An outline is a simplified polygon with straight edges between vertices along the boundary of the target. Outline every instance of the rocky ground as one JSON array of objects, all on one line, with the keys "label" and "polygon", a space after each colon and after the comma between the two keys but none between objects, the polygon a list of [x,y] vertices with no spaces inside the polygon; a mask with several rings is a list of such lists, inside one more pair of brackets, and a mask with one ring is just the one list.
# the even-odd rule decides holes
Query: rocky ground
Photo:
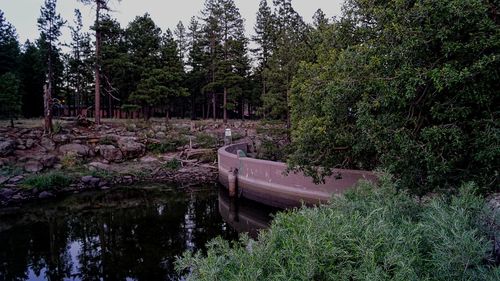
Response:
[{"label": "rocky ground", "polygon": [[106,121],[102,126],[95,126],[92,122],[56,121],[53,134],[49,135],[44,134],[37,121],[19,121],[14,129],[0,125],[0,207],[19,204],[31,200],[50,198],[63,194],[79,192],[91,189],[107,189],[116,185],[128,185],[141,181],[163,182],[181,185],[197,185],[215,181],[217,177],[216,149],[223,144],[224,129],[231,128],[234,140],[243,139],[262,147],[262,142],[269,142],[268,131],[277,125],[266,125],[250,121],[233,121],[226,125],[218,122],[178,120],[167,123],[160,120],[143,121],[129,120]]}]

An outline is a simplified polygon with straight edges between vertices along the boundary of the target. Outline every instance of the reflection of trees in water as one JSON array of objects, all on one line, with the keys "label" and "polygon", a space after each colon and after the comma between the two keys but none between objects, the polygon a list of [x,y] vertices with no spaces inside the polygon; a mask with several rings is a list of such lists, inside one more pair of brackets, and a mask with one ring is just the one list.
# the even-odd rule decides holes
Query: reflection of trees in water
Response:
[{"label": "reflection of trees in water", "polygon": [[[212,193],[208,196],[201,194],[152,193],[141,190],[131,194],[118,196],[114,194],[107,196],[98,195],[99,199],[83,197],[82,201],[71,199],[71,207],[63,204],[34,209],[20,215],[11,221],[24,221],[20,225],[14,224],[10,229],[0,233],[0,276],[4,276],[6,280],[26,280],[29,267],[38,275],[44,271],[48,280],[62,280],[66,278],[74,278],[84,280],[124,280],[128,277],[139,280],[160,280],[174,277],[173,264],[176,255],[180,255],[186,248],[187,239],[191,240],[194,250],[204,246],[208,240],[218,235],[233,238],[237,235],[230,230],[222,231],[222,222],[217,209],[216,194]],[[188,226],[187,217],[192,221]]]}]

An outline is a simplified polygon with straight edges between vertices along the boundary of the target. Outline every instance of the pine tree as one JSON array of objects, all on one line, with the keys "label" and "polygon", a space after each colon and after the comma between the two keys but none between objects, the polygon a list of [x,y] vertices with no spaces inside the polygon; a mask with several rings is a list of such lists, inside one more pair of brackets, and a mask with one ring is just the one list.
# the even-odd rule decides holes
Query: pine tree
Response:
[{"label": "pine tree", "polygon": [[203,86],[206,84],[207,69],[205,66],[207,65],[206,60],[207,58],[203,50],[204,43],[201,25],[194,16],[190,21],[188,36],[188,53],[187,66],[188,72],[186,76],[186,84],[189,89],[191,100],[191,118],[196,120],[197,104],[201,104],[201,109],[202,117],[205,117],[205,104],[202,93]]},{"label": "pine tree", "polygon": [[57,0],[45,0],[44,5],[41,9],[41,14],[38,20],[38,27],[41,33],[41,39],[47,48],[47,52],[46,56],[47,62],[47,75],[46,84],[44,90],[44,114],[45,118],[44,129],[45,133],[52,133],[52,118],[53,114],[52,109],[52,97],[54,93],[55,76],[54,75],[55,68],[54,61],[58,46],[58,39],[61,34],[60,29],[65,23],[56,11],[56,6]]},{"label": "pine tree", "polygon": [[15,28],[5,19],[3,11],[0,10],[0,75],[1,75],[7,72],[15,72],[18,63],[20,52],[19,44]]},{"label": "pine tree", "polygon": [[22,98],[22,108],[23,116],[29,118],[43,116],[44,112],[43,103],[43,86],[45,82],[46,62],[41,50],[36,44],[27,41],[23,46],[23,52],[20,59],[19,68],[20,89]]},{"label": "pine tree", "polygon": [[95,4],[96,10],[96,14],[94,26],[96,40],[95,41],[95,98],[94,102],[95,112],[95,122],[99,125],[101,121],[101,105],[100,101],[101,95],[101,77],[100,73],[101,67],[101,44],[102,39],[101,20],[103,15],[103,11],[105,12],[110,10],[109,5],[110,0],[77,0],[87,5]]},{"label": "pine tree", "polygon": [[207,0],[203,11],[204,29],[206,46],[209,51],[210,65],[210,82],[204,88],[212,93],[213,118],[216,119],[216,94],[219,90],[223,92],[223,116],[224,122],[227,122],[227,113],[228,107],[234,108],[234,104],[228,104],[228,95],[232,94],[234,98],[241,95],[241,85],[249,64],[246,56],[247,48],[247,39],[245,38],[243,20],[240,13],[233,0]]},{"label": "pine tree", "polygon": [[21,112],[21,96],[19,90],[19,80],[13,72],[7,72],[0,76],[0,117],[4,117],[10,119],[11,127],[14,127],[13,119],[18,116]]},{"label": "pine tree", "polygon": [[186,60],[188,53],[188,41],[186,29],[182,21],[179,21],[174,32],[175,36],[175,40],[177,44],[177,47],[179,51],[179,56],[184,64]]},{"label": "pine tree", "polygon": [[[274,43],[273,37],[276,32],[274,29],[275,25],[271,9],[268,5],[267,0],[261,0],[257,14],[256,24],[254,28],[255,35],[251,39],[259,46],[252,50],[257,60],[258,64],[256,71],[256,75],[260,78],[261,82],[260,89],[261,87],[261,97],[264,98],[267,92],[267,81],[265,73],[264,73],[268,66],[268,62],[272,54]],[[265,110],[264,112],[264,117],[266,117]]]},{"label": "pine tree", "polygon": [[90,35],[82,31],[83,27],[81,13],[77,8],[75,11],[75,16],[74,25],[70,26],[72,41],[70,45],[71,50],[68,59],[68,81],[71,92],[68,97],[73,100],[68,99],[68,104],[72,103],[75,110],[88,106],[88,96],[91,90],[93,81],[92,80],[93,72],[92,68],[93,60],[93,53],[91,49],[91,44]]}]

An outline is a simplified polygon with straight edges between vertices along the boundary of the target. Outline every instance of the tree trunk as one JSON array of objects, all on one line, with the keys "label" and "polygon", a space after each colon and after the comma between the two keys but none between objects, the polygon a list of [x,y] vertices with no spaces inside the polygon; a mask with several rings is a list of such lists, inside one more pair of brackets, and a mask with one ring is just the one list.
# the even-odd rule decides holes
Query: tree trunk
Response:
[{"label": "tree trunk", "polygon": [[213,121],[216,121],[216,93],[213,93],[212,97],[213,117]]},{"label": "tree trunk", "polygon": [[225,87],[224,86],[223,103],[223,121],[226,125],[227,121],[227,88]]},{"label": "tree trunk", "polygon": [[99,70],[100,60],[101,33],[99,23],[100,12],[101,6],[101,2],[96,0],[96,19],[95,23],[96,29],[96,52],[95,75],[95,123],[99,126],[101,122],[100,109],[100,68]]}]

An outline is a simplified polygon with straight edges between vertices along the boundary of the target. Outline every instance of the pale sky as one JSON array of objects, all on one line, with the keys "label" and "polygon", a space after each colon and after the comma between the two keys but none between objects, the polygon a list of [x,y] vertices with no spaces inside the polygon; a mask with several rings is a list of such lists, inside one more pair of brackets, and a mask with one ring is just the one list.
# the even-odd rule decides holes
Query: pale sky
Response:
[{"label": "pale sky", "polygon": [[[113,11],[112,16],[118,19],[123,28],[137,16],[148,12],[157,25],[164,31],[169,27],[172,31],[181,19],[187,28],[191,16],[199,16],[205,0],[182,0],[178,1],[166,0],[123,0],[119,2],[116,0],[111,0],[111,4]],[[36,21],[40,14],[40,8],[44,1],[42,0],[0,0],[0,10],[2,10],[7,20],[14,25],[18,33],[20,42],[23,43],[28,39],[33,42],[39,35]],[[341,6],[344,0],[294,0],[292,2],[295,9],[304,18],[306,22],[311,22],[312,15],[320,7],[328,17],[340,16]],[[69,24],[73,24],[74,14],[74,9],[78,8],[82,13],[84,21],[84,27],[87,29],[92,24],[95,11],[92,6],[84,6],[76,0],[58,0],[57,5],[58,11],[67,22]],[[245,20],[245,27],[247,36],[253,34],[253,29],[260,0],[235,0],[235,2]],[[61,42],[69,43],[70,39],[69,33],[69,29],[65,27],[61,38]],[[268,4],[271,4],[272,0],[268,0]]]}]

